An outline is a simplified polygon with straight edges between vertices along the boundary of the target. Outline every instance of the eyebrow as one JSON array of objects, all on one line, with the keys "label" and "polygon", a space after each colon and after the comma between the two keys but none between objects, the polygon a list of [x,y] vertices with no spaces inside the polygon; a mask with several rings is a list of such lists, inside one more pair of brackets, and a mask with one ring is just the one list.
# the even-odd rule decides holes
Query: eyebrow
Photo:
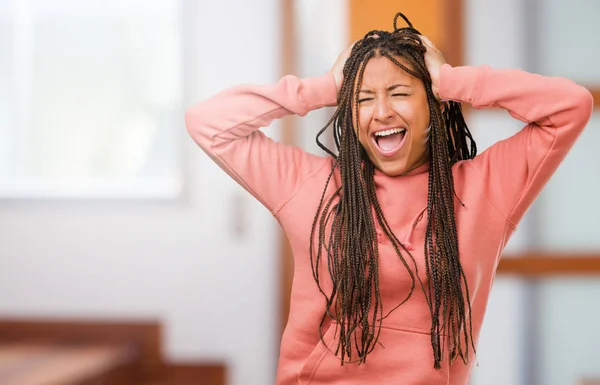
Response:
[{"label": "eyebrow", "polygon": [[[396,84],[387,88],[388,93],[389,92],[392,91],[397,88],[402,87],[411,87],[408,85],[400,84]],[[374,94],[374,92],[370,90],[366,89],[363,89],[358,92],[361,93]]]}]

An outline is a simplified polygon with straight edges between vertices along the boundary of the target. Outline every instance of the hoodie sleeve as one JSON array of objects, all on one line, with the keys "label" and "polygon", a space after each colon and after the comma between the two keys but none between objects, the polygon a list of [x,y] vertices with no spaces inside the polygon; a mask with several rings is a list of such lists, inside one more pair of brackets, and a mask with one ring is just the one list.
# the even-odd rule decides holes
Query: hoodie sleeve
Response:
[{"label": "hoodie sleeve", "polygon": [[514,228],[563,160],[588,122],[593,108],[593,98],[588,90],[567,79],[554,77],[547,77],[518,70],[496,70],[487,66],[473,67],[451,67],[445,63],[440,72],[440,98],[468,103],[477,108],[504,108],[514,117],[526,123],[523,129],[514,135],[493,145],[469,162],[481,176],[486,194],[490,200]]},{"label": "hoodie sleeve", "polygon": [[271,211],[274,215],[301,186],[308,177],[325,165],[326,159],[306,152],[296,147],[285,145],[272,140],[258,129],[270,125],[272,121],[293,114],[304,116],[312,110],[337,104],[337,94],[334,77],[330,72],[320,77],[300,79],[290,75],[271,85],[244,85],[231,88],[193,106],[186,111],[185,121],[188,132],[196,143],[225,171],[236,181]]}]

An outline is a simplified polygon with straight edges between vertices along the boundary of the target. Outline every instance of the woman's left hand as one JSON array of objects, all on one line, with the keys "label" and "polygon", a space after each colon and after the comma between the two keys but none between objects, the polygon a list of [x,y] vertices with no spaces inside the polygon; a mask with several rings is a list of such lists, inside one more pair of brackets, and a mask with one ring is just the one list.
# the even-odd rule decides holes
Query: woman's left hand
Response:
[{"label": "woman's left hand", "polygon": [[438,50],[430,39],[423,35],[419,35],[421,39],[427,50],[425,56],[425,63],[429,72],[432,82],[432,89],[433,93],[437,100],[440,100],[439,91],[439,85],[440,69],[446,62],[444,58],[442,53]]}]

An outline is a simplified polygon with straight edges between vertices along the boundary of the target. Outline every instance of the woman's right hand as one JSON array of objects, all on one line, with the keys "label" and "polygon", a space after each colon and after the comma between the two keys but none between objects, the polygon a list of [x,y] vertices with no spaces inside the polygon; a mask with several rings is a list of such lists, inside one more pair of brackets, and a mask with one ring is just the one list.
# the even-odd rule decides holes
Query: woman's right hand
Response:
[{"label": "woman's right hand", "polygon": [[343,71],[345,64],[351,53],[352,49],[358,40],[355,41],[347,48],[341,53],[339,55],[331,70],[334,75],[338,96],[343,82]]},{"label": "woman's right hand", "polygon": [[439,91],[439,82],[440,72],[441,68],[446,62],[442,53],[437,49],[432,41],[426,36],[420,35],[420,38],[427,50],[424,58],[426,66],[430,75],[432,83],[432,91],[435,97],[438,101],[440,100]]}]

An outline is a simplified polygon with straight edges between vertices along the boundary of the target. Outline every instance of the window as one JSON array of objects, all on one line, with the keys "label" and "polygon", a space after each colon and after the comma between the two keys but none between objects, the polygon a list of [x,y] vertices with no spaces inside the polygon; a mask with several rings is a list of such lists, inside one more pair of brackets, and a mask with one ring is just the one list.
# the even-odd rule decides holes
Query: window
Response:
[{"label": "window", "polygon": [[73,0],[5,0],[0,3],[0,92],[0,197],[175,197],[178,193],[182,183],[179,142],[182,136],[182,63],[180,3],[172,0],[89,0],[84,2]]}]

